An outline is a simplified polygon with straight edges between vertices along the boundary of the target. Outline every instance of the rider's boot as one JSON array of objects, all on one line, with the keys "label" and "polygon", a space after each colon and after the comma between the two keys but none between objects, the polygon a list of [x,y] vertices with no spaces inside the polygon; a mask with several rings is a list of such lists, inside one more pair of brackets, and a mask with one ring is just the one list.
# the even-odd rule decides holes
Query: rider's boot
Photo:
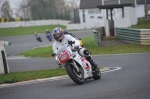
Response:
[{"label": "rider's boot", "polygon": [[90,63],[92,66],[92,70],[95,70],[98,66],[97,65],[94,61],[90,55],[91,53],[87,50],[85,50],[84,53],[86,58]]}]

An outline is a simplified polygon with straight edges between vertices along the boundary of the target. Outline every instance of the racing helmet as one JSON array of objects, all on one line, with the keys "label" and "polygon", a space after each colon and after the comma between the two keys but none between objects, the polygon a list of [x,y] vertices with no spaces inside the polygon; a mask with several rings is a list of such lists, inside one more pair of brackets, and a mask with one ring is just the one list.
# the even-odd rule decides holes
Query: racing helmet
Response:
[{"label": "racing helmet", "polygon": [[58,27],[54,29],[53,32],[53,36],[56,41],[61,42],[64,37],[64,35],[63,30],[59,27]]}]

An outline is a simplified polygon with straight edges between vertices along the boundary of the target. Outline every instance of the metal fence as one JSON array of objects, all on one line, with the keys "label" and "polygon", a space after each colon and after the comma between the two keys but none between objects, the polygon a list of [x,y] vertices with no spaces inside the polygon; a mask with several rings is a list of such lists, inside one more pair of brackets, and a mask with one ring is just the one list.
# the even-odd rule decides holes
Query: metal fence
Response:
[{"label": "metal fence", "polygon": [[138,44],[146,45],[150,45],[150,29],[140,29],[126,28],[115,28],[116,36],[118,38],[121,40],[125,41],[126,42]]},{"label": "metal fence", "polygon": [[102,44],[103,36],[105,36],[105,32],[104,27],[99,27],[101,28],[98,28],[93,31],[94,35],[94,44],[97,46],[101,46]]}]

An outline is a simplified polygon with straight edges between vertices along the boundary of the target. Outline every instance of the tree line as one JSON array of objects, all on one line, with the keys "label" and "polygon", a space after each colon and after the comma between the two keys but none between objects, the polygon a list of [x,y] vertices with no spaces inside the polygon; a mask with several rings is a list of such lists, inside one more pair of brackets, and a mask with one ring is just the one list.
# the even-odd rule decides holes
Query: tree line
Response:
[{"label": "tree line", "polygon": [[[79,17],[79,15],[78,14],[74,15],[74,10],[78,8],[77,7],[76,0],[70,0],[69,2],[65,2],[68,0],[23,0],[19,2],[18,3],[18,7],[15,12],[14,14],[13,9],[10,8],[10,6],[9,1],[5,0],[0,0],[0,3],[2,3],[1,9],[0,11],[1,17],[6,18],[10,18],[8,19],[13,20],[13,15],[14,15],[21,18],[21,20],[34,20],[51,19],[57,19],[70,20],[74,20],[74,17]],[[77,21],[79,21],[79,18],[76,18]]]}]

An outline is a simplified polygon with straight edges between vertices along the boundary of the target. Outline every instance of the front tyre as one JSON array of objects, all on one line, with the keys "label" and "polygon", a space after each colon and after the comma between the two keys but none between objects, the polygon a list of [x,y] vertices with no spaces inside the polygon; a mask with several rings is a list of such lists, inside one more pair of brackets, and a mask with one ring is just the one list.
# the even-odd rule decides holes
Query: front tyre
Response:
[{"label": "front tyre", "polygon": [[79,72],[77,72],[75,68],[70,64],[67,64],[66,66],[66,70],[69,76],[76,84],[81,85],[84,83],[84,75],[83,70],[80,66],[79,68]]},{"label": "front tyre", "polygon": [[92,75],[93,73],[93,79],[95,80],[99,80],[101,77],[101,73],[98,67],[96,67],[93,71]]}]

